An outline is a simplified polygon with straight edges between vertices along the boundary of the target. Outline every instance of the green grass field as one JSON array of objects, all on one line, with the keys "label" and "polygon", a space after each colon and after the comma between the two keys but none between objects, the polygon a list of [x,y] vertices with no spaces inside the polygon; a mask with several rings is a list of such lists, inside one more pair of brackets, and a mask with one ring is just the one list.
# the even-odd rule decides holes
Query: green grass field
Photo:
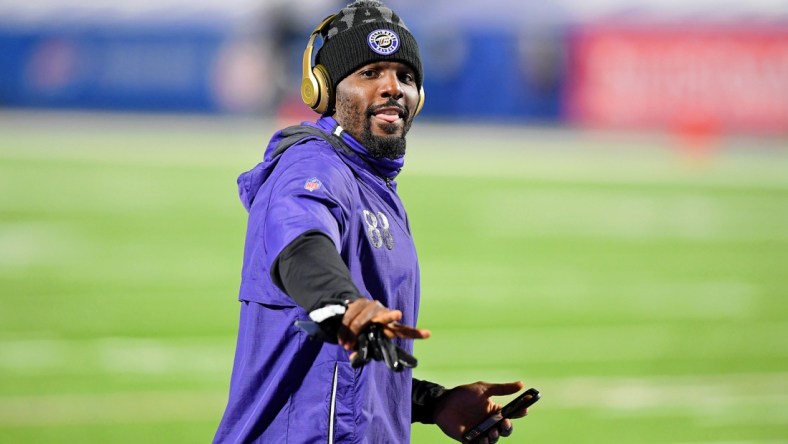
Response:
[{"label": "green grass field", "polygon": [[[702,160],[681,152],[667,136],[640,137],[551,130],[417,124],[411,136],[406,168],[399,181],[419,250],[423,277],[420,325],[432,329],[433,337],[416,345],[417,376],[450,385],[478,380],[507,381],[521,379],[543,392],[543,398],[517,426],[508,443],[743,443],[788,442],[788,142],[780,140],[725,142],[718,153]],[[235,176],[258,160],[274,126],[264,123],[168,117],[8,114],[0,114],[0,443],[194,443],[210,441],[226,400],[238,311],[237,294],[246,215],[236,196]],[[448,442],[434,426],[415,425],[414,443]]]}]

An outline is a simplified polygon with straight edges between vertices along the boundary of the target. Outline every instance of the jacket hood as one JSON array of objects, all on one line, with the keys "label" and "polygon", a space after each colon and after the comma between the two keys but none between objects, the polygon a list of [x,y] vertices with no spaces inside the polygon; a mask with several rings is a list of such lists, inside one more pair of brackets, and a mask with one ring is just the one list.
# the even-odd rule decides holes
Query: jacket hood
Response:
[{"label": "jacket hood", "polygon": [[248,212],[250,210],[253,202],[259,189],[270,175],[277,163],[283,151],[281,151],[275,154],[277,148],[285,137],[280,130],[275,133],[270,140],[265,150],[263,161],[257,164],[254,168],[239,175],[237,181],[239,196],[242,203]]},{"label": "jacket hood", "polygon": [[[249,212],[259,189],[271,174],[285,150],[295,144],[310,139],[325,139],[332,138],[332,145],[338,144],[344,146],[345,150],[340,150],[341,155],[358,168],[365,169],[370,171],[389,182],[395,178],[403,167],[404,159],[371,158],[365,148],[342,129],[333,117],[322,117],[316,122],[303,122],[301,127],[290,127],[278,131],[273,135],[266,148],[263,160],[250,170],[240,175],[237,180],[240,200]],[[305,131],[304,127],[312,132],[319,131],[318,135]]]}]

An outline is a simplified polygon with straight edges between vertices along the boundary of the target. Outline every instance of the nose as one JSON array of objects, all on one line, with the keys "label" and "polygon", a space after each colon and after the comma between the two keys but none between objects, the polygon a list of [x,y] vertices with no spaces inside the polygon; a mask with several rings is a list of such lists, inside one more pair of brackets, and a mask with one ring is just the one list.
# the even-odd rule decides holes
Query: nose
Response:
[{"label": "nose", "polygon": [[381,95],[386,98],[391,97],[397,100],[403,97],[404,91],[396,70],[385,70],[381,76],[380,89]]}]

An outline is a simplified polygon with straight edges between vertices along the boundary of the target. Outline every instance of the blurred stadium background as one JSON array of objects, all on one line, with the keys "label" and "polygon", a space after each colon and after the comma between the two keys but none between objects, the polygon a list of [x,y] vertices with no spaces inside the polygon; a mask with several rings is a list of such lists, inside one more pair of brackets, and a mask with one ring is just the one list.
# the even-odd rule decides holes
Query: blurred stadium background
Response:
[{"label": "blurred stadium background", "polygon": [[[417,344],[418,376],[451,385],[480,379],[500,381],[522,379],[545,394],[507,442],[594,443],[788,443],[788,2],[781,0],[543,2],[496,0],[480,3],[388,0],[420,39],[426,72],[427,105],[410,136],[407,165],[399,180],[420,252],[424,291],[420,322],[435,336]],[[0,443],[208,442],[226,402],[238,309],[236,301],[245,217],[234,188],[237,174],[257,162],[271,133],[282,125],[313,117],[297,96],[302,48],[314,24],[345,1],[118,1],[0,0]],[[434,427],[415,425],[413,443],[447,442]]]}]

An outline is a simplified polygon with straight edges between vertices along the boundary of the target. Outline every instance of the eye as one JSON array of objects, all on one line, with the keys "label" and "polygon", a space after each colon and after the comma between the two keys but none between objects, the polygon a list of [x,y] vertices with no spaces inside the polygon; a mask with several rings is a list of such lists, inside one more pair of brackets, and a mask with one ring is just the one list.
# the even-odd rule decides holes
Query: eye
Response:
[{"label": "eye", "polygon": [[378,74],[376,70],[372,69],[364,69],[358,72],[358,74],[362,77],[367,78],[375,78]]},{"label": "eye", "polygon": [[403,72],[399,73],[399,77],[398,75],[400,81],[406,84],[413,84],[415,81],[415,77],[413,73],[409,71],[407,72]]}]

